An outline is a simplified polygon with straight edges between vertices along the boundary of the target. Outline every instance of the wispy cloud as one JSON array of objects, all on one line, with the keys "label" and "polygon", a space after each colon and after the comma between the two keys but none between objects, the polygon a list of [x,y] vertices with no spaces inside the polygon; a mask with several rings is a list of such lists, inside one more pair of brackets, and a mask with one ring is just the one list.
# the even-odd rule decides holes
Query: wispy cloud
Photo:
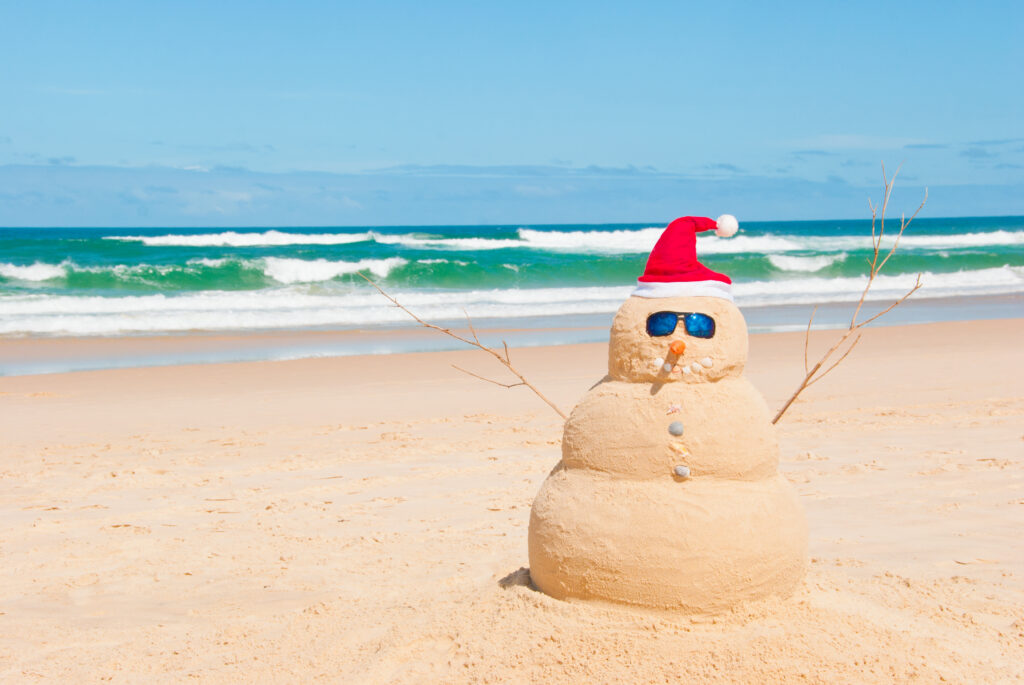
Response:
[{"label": "wispy cloud", "polygon": [[394,174],[432,176],[513,177],[530,176],[604,176],[611,177],[655,175],[664,174],[651,166],[606,167],[593,165],[585,167],[561,167],[542,165],[498,165],[486,166],[464,165],[428,165],[405,164],[372,170],[366,173],[377,174]]},{"label": "wispy cloud", "polygon": [[801,150],[796,150],[790,153],[790,155],[799,159],[804,159],[810,157],[825,157],[838,155],[838,153],[819,149],[803,149]]},{"label": "wispy cloud", "polygon": [[855,149],[872,150],[900,149],[913,144],[927,143],[928,142],[913,138],[864,135],[858,134],[822,134],[806,138],[784,141],[785,145],[804,149],[827,150],[851,150]]},{"label": "wispy cloud", "polygon": [[[271,153],[275,152],[275,146],[268,144],[254,144],[238,141],[219,144],[181,144],[173,145],[174,148],[185,151],[209,153],[237,153],[260,154]],[[162,141],[155,141],[151,144],[158,145],[165,145]]]},{"label": "wispy cloud", "polygon": [[745,169],[729,163],[714,163],[705,165],[704,168],[710,171],[722,171],[732,173],[746,173]]},{"label": "wispy cloud", "polygon": [[998,157],[998,154],[990,151],[982,147],[974,146],[963,150],[958,154],[961,156],[973,160],[979,160],[990,159]]},{"label": "wispy cloud", "polygon": [[948,149],[950,145],[939,143],[912,143],[910,144],[904,145],[904,149],[929,150]]},{"label": "wispy cloud", "polygon": [[1000,146],[1024,141],[1024,138],[1005,138],[1003,139],[994,139],[974,141],[967,143],[968,145],[975,146]]},{"label": "wispy cloud", "polygon": [[[386,225],[525,222],[546,223],[658,221],[685,213],[711,213],[725,207],[749,219],[799,219],[863,217],[865,198],[875,186],[834,175],[821,182],[786,175],[703,173],[699,177],[623,169],[539,167],[490,167],[459,167],[459,173],[401,170],[388,173],[266,172],[211,169],[202,172],[158,166],[122,167],[73,164],[49,165],[45,159],[33,165],[0,165],[0,225],[196,225],[207,226]],[[1019,172],[1005,171],[1006,180],[994,185],[944,186],[934,207],[945,216],[1024,213],[1024,191],[1011,181]]]}]

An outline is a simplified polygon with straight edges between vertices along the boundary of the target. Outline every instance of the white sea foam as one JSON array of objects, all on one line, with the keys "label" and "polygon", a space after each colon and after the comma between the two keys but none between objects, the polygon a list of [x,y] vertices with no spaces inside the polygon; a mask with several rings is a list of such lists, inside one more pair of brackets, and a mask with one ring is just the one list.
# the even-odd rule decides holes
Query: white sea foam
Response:
[{"label": "white sea foam", "polygon": [[[767,235],[746,235],[742,232],[731,238],[719,238],[710,232],[698,234],[698,255],[742,253],[777,254],[795,251],[807,251],[833,253],[859,249],[871,249],[871,236],[805,236],[789,234]],[[518,229],[525,247],[586,252],[648,253],[662,233],[663,228],[645,228],[637,230],[607,231],[537,231],[530,229]],[[957,248],[1024,245],[1024,231],[997,230],[985,233],[904,235],[900,240],[900,247],[914,249],[953,249]],[[897,237],[890,232],[882,241],[883,248],[891,247]]]},{"label": "white sea foam", "polygon": [[369,233],[295,233],[269,230],[261,233],[243,233],[232,231],[213,234],[178,234],[147,236],[106,236],[105,239],[112,240],[140,242],[147,246],[238,247],[278,246],[291,245],[336,245],[368,241],[372,238]]},{"label": "white sea foam", "polygon": [[208,258],[200,258],[198,259],[191,259],[186,263],[189,265],[198,265],[213,268],[221,267],[232,260],[225,258],[212,259]]},{"label": "white sea foam", "polygon": [[365,259],[357,262],[331,261],[324,259],[309,260],[269,257],[264,259],[264,273],[276,281],[287,284],[330,280],[344,274],[352,274],[362,271],[369,271],[380,278],[385,278],[394,269],[408,263],[405,259],[397,257],[382,259]]},{"label": "white sea foam", "polygon": [[[215,269],[234,263],[244,268],[258,270],[277,282],[286,284],[329,280],[341,275],[367,271],[383,279],[394,269],[408,263],[406,259],[398,257],[382,259],[364,259],[356,262],[267,257],[261,259],[201,258],[188,260],[185,264],[124,264],[84,266],[67,259],[58,265],[38,263],[27,266],[0,263],[0,276],[21,281],[45,281],[65,277],[73,273],[108,274],[120,279],[127,280],[142,278],[153,275],[163,276],[177,272],[184,273],[195,273],[206,268]],[[424,263],[447,263],[449,260],[428,260]],[[467,262],[456,262],[463,266]]]},{"label": "white sea foam", "polygon": [[38,262],[26,266],[4,263],[0,263],[0,276],[9,279],[38,282],[62,278],[67,275],[65,264],[56,265]]},{"label": "white sea foam", "polygon": [[63,278],[72,273],[108,273],[121,278],[131,277],[143,273],[154,272],[160,274],[164,274],[179,270],[186,270],[201,262],[203,266],[215,266],[214,261],[223,262],[227,260],[199,260],[191,261],[184,267],[177,265],[154,265],[148,264],[126,265],[121,264],[102,266],[81,266],[70,260],[65,260],[58,265],[37,262],[28,266],[0,263],[0,276],[7,278],[24,281],[35,281],[39,282]]},{"label": "white sea foam", "polygon": [[635,230],[591,231],[540,231],[521,227],[517,232],[525,247],[563,251],[604,252],[619,252],[626,253],[649,252],[664,230],[664,227],[651,227]]},{"label": "white sea foam", "polygon": [[[271,290],[251,291],[211,291],[172,296],[98,297],[49,296],[41,294],[0,296],[0,334],[41,334],[106,335],[139,332],[292,328],[312,326],[355,326],[408,323],[408,316],[371,291],[338,287],[338,294],[319,294],[334,284],[309,286],[296,284]],[[393,293],[405,305],[429,321],[461,320],[466,312],[475,319],[532,317],[554,315],[613,313],[632,291],[632,286],[557,288],[460,291],[397,291]],[[834,278],[804,277],[784,280],[735,283],[734,288],[740,306],[753,306],[854,301],[864,287],[864,278]],[[923,288],[915,298],[1014,293],[1024,293],[1024,267],[1001,267],[982,270],[923,274]],[[883,300],[898,297],[913,284],[914,275],[882,276],[876,278],[868,299]]]},{"label": "white sea foam", "polygon": [[[899,241],[900,249],[941,250],[963,248],[1024,245],[1024,231],[1014,231],[998,230],[989,232],[956,234],[915,234],[902,236]],[[871,236],[787,236],[802,249],[824,252],[871,249]],[[881,243],[883,248],[888,250],[895,242],[897,237],[889,228]]]},{"label": "white sea foam", "polygon": [[517,239],[485,238],[474,237],[460,238],[449,238],[416,234],[384,234],[371,232],[372,239],[379,244],[399,245],[416,248],[445,249],[456,251],[473,251],[525,247],[524,241]]},{"label": "white sea foam", "polygon": [[[379,243],[423,249],[444,249],[454,251],[472,251],[519,248],[578,253],[642,254],[649,252],[663,232],[661,226],[633,230],[591,231],[542,231],[524,228],[517,229],[517,238],[486,238],[474,237],[458,238],[412,234],[383,234],[371,232],[372,239]],[[770,253],[806,249],[791,237],[779,236],[740,236],[726,240],[709,234],[700,236],[699,250],[701,254],[722,254],[752,252]]]},{"label": "white sea foam", "polygon": [[[645,254],[651,250],[663,232],[663,227],[650,227],[634,230],[590,231],[542,231],[525,228],[518,229],[516,238],[450,238],[417,234],[382,234],[371,232],[372,239],[379,243],[418,248],[466,251],[519,248],[578,253]],[[702,255],[751,253],[758,254],[780,254],[795,251],[809,251],[831,253],[871,248],[870,236],[804,236],[787,234],[773,235],[746,235],[742,233],[731,238],[720,238],[709,232],[698,234],[698,253]],[[913,249],[941,249],[1024,244],[1024,231],[1000,231],[949,235],[904,235],[901,240],[902,247]],[[895,236],[891,234],[883,239],[882,246],[887,248],[893,244]]]},{"label": "white sea foam", "polygon": [[[866,277],[829,278],[812,277],[781,280],[734,283],[734,293],[739,304],[747,306],[839,302],[860,296],[866,283]],[[941,273],[925,272],[920,275],[923,285],[916,297],[948,297],[1016,293],[1024,292],[1024,267],[1004,267]],[[882,300],[899,297],[914,285],[916,274],[908,274],[876,276],[867,299]]]},{"label": "white sea foam", "polygon": [[833,255],[803,256],[771,255],[768,258],[770,263],[776,268],[784,271],[807,272],[817,272],[833,264],[846,258],[846,252]]},{"label": "white sea foam", "polygon": [[461,266],[465,266],[469,265],[469,262],[461,260],[452,260],[441,258],[437,259],[424,259],[415,261],[417,264],[428,265],[443,264],[452,263]]},{"label": "white sea foam", "polygon": [[944,235],[906,235],[900,240],[900,245],[914,248],[923,247],[934,249],[1007,245],[1024,245],[1024,231],[1014,231],[999,230],[991,232]]},{"label": "white sea foam", "polygon": [[[297,233],[272,230],[257,233],[229,232],[190,235],[124,236],[107,236],[108,240],[134,241],[149,246],[244,247],[300,245],[340,245],[367,241],[410,248],[468,251],[520,248],[579,253],[641,254],[649,252],[663,232],[663,227],[649,227],[640,229],[547,231],[525,228],[518,229],[514,238],[448,237],[418,233],[395,234],[373,231],[357,233]],[[806,236],[786,234],[770,235],[749,235],[742,232],[733,238],[720,238],[709,232],[699,234],[699,254],[728,254],[745,253],[776,254],[799,250],[828,253],[871,248],[870,236]],[[1024,245],[1024,231],[997,230],[962,234],[911,234],[902,236],[901,245],[909,249],[947,249],[951,248]],[[883,243],[883,247],[891,246],[895,238],[891,228]]]}]

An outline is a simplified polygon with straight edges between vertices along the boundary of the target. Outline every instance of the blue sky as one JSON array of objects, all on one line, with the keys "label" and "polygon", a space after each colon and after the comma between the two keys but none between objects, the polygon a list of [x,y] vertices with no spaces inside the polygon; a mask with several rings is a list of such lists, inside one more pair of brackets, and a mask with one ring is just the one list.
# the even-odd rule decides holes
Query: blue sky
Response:
[{"label": "blue sky", "polygon": [[756,220],[864,217],[867,196],[879,193],[880,161],[903,166],[901,198],[915,205],[923,185],[931,188],[927,215],[1024,214],[1024,8],[1017,2],[703,3],[665,2],[290,2],[0,2],[0,225],[352,225],[433,223],[658,221],[680,214],[730,212]]}]

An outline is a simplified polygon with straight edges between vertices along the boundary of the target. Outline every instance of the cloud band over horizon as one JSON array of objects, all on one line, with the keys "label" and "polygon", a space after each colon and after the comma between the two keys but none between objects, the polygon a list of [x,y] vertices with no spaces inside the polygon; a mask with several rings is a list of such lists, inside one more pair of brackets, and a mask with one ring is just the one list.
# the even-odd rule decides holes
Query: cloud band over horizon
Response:
[{"label": "cloud band over horizon", "polygon": [[[226,167],[209,170],[141,167],[46,165],[0,165],[0,226],[102,226],[107,227],[190,226],[229,227],[256,226],[329,226],[596,223],[665,222],[678,215],[732,213],[746,220],[809,220],[870,218],[867,200],[879,198],[882,188],[852,185],[837,178],[824,182],[785,177],[745,176],[706,179],[635,168],[571,168],[552,166],[473,167],[469,166],[406,167],[354,174],[315,172],[264,173]],[[932,185],[923,217],[1024,215],[1024,188],[1019,185]],[[918,179],[897,184],[889,216],[913,211],[925,191]]]}]

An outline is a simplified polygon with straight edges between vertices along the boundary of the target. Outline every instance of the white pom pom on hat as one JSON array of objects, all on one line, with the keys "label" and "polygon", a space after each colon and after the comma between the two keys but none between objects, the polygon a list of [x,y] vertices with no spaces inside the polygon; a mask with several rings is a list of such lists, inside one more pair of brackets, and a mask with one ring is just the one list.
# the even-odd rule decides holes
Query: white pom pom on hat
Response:
[{"label": "white pom pom on hat", "polygon": [[737,233],[739,226],[738,221],[734,215],[724,214],[717,218],[715,233],[718,237],[726,238],[731,237]]}]

